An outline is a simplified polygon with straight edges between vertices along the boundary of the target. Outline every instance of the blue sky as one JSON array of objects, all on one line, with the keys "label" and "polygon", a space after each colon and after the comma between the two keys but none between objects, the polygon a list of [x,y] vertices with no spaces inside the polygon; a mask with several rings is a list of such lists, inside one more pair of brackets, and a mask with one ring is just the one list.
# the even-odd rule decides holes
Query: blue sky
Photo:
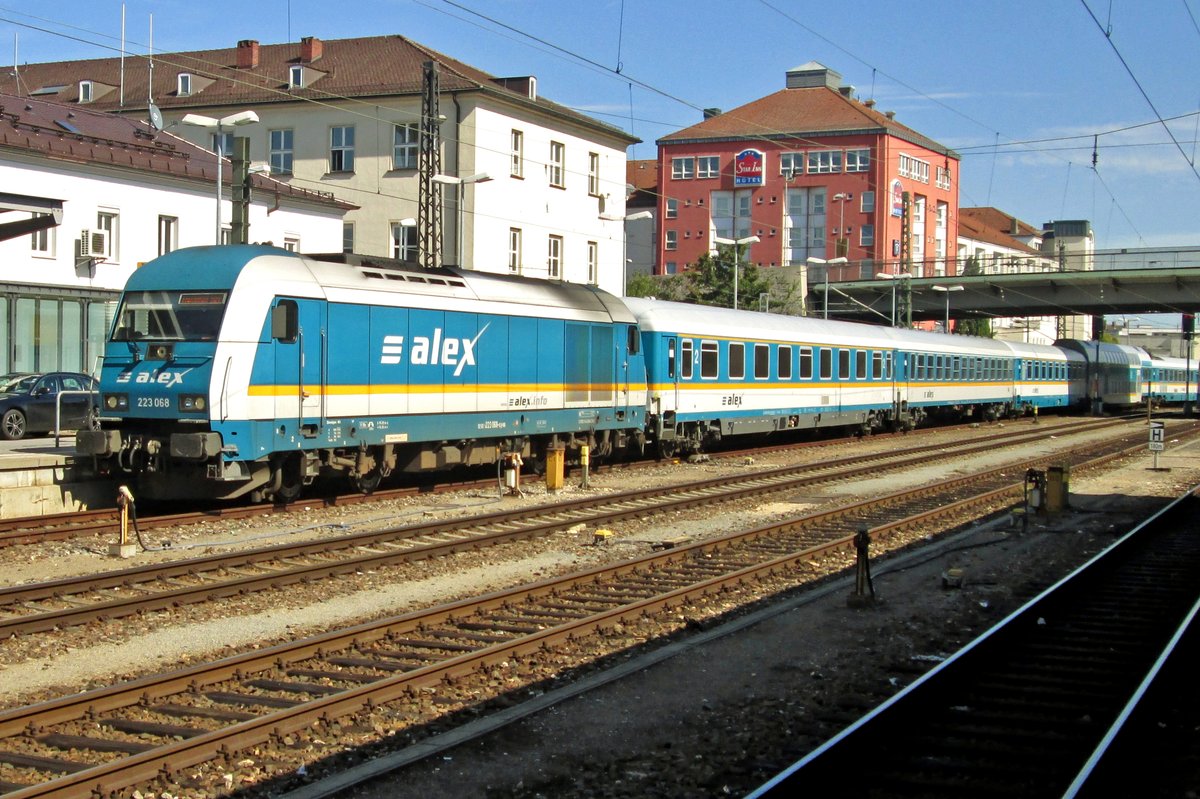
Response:
[{"label": "blue sky", "polygon": [[[240,38],[275,44],[311,35],[326,39],[394,33],[404,35],[496,75],[538,75],[540,94],[630,131],[644,141],[630,155],[653,158],[655,139],[698,121],[704,107],[730,109],[782,88],[785,70],[811,60],[822,62],[902,122],[961,153],[960,204],[996,206],[1036,226],[1055,219],[1090,219],[1100,248],[1200,245],[1200,116],[1200,0],[1003,0],[997,3],[932,0],[924,3],[673,0],[361,0],[339,6],[315,0],[128,0],[124,5],[128,50],[146,53],[153,14],[154,51],[163,52],[234,46]],[[120,40],[122,4],[117,0],[64,0],[32,10],[29,2],[0,1],[0,63],[31,62],[112,56]]]}]

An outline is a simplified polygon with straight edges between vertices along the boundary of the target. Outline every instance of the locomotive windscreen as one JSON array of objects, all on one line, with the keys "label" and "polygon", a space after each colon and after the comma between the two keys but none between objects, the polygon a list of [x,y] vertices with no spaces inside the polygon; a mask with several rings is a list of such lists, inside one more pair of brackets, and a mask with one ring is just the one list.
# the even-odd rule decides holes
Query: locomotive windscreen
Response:
[{"label": "locomotive windscreen", "polygon": [[217,338],[227,303],[227,291],[132,291],[125,294],[117,315],[118,323],[111,338],[115,341],[123,341],[147,339],[179,341],[211,341]]}]

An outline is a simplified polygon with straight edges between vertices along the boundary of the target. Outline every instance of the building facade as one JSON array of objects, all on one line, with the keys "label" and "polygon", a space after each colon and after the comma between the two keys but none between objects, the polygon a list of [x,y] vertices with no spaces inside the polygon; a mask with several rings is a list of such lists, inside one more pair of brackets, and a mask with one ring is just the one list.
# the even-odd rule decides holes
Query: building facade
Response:
[{"label": "building facade", "polygon": [[[864,280],[880,273],[932,276],[954,274],[958,215],[958,154],[874,109],[874,102],[855,99],[853,87],[842,85],[840,74],[812,61],[787,72],[785,89],[726,112],[708,111],[703,122],[659,139],[659,272],[676,273],[716,249],[717,239],[736,240],[757,237],[744,257],[761,267],[798,265],[844,257],[847,261],[828,268],[830,280]],[[819,274],[810,275],[810,285],[825,280],[824,264]]]},{"label": "building facade", "polygon": [[[346,215],[339,250],[417,260],[422,105],[426,62],[437,64],[442,220],[442,263],[472,269],[594,284],[619,293],[624,242],[625,153],[634,136],[539,97],[536,77],[498,78],[398,35],[325,41],[309,36],[296,43],[264,45],[247,39],[228,49],[154,55],[153,70],[145,58],[119,58],[23,65],[18,84],[28,92],[51,97],[67,104],[145,117],[150,96],[171,131],[209,149],[228,144],[232,129],[217,130],[180,124],[188,113],[216,120],[247,110],[256,112],[258,122],[235,131],[250,140],[250,159],[268,164],[274,178],[296,187],[329,193],[357,207]],[[12,76],[0,75],[0,89],[12,90],[17,83]]]},{"label": "building facade", "polygon": [[[0,94],[4,131],[0,138],[0,351],[0,373],[60,370],[92,372],[99,358],[117,300],[127,279],[139,265],[176,248],[212,243],[216,224],[216,164],[213,154],[171,134],[125,118],[37,99]],[[262,176],[251,176],[250,238],[283,246],[302,240],[315,251],[336,250],[341,244],[342,217],[350,207],[325,194],[297,189]],[[226,199],[222,218],[231,219],[231,207]],[[227,185],[230,173],[228,163],[223,171]]]}]

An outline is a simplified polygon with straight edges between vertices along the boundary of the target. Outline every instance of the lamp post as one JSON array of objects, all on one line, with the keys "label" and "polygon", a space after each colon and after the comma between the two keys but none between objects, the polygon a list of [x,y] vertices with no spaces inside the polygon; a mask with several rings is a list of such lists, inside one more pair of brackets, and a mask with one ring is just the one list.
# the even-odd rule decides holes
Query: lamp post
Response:
[{"label": "lamp post", "polygon": [[[844,210],[846,202],[852,198],[851,194],[840,192],[833,195],[831,199],[839,203],[839,223],[837,244],[835,246],[835,255],[840,256],[848,256],[849,244],[848,237],[845,237],[844,220]],[[841,252],[840,244],[844,236],[846,240],[845,252]]]},{"label": "lamp post", "polygon": [[950,334],[949,321],[949,300],[951,291],[952,292],[965,290],[962,285],[945,286],[939,285],[935,285],[931,287],[934,291],[943,292],[945,299],[944,333]]},{"label": "lamp post", "polygon": [[644,210],[625,215],[599,213],[599,219],[607,221],[618,221],[623,223],[622,229],[622,273],[621,296],[626,296],[627,291],[628,241],[628,233],[624,226],[624,223],[653,218],[653,213],[648,210]]},{"label": "lamp post", "polygon": [[823,318],[828,320],[829,292],[829,267],[833,264],[844,264],[848,262],[846,257],[838,257],[831,259],[825,259],[813,257],[806,258],[808,264],[813,265],[824,265],[824,289]]},{"label": "lamp post", "polygon": [[892,281],[892,298],[891,323],[894,328],[896,326],[896,283],[901,280],[911,278],[911,273],[905,272],[896,274],[886,273],[876,273],[875,279],[883,279]]},{"label": "lamp post", "polygon": [[181,120],[182,124],[211,129],[215,129],[216,181],[216,212],[215,243],[221,245],[222,197],[222,160],[223,156],[222,127],[236,127],[259,122],[259,116],[252,110],[246,110],[219,118],[215,118],[197,114],[186,114]]},{"label": "lamp post", "polygon": [[713,243],[733,246],[734,262],[734,281],[733,308],[735,311],[738,307],[739,247],[748,244],[757,243],[761,240],[755,235],[749,236],[737,239],[730,239],[719,237],[713,237]]},{"label": "lamp post", "polygon": [[432,181],[440,184],[456,186],[456,205],[457,209],[456,230],[456,256],[459,268],[466,268],[462,252],[463,246],[463,227],[464,213],[463,208],[465,185],[487,182],[493,180],[488,173],[484,172],[464,177],[436,174],[432,176]]}]

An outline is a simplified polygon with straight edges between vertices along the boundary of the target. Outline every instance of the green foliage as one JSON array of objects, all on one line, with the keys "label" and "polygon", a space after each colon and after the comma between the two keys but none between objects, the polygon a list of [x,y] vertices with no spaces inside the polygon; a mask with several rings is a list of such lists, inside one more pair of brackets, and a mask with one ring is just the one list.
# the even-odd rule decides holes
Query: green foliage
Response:
[{"label": "green foliage", "polygon": [[[733,247],[722,246],[716,255],[705,254],[683,272],[675,275],[635,275],[630,278],[626,290],[627,296],[648,297],[687,303],[733,308]],[[764,310],[779,314],[800,315],[804,308],[804,299],[799,290],[799,286],[779,270],[761,270],[744,260],[744,251],[739,258],[738,293],[738,305],[739,309]]]}]

